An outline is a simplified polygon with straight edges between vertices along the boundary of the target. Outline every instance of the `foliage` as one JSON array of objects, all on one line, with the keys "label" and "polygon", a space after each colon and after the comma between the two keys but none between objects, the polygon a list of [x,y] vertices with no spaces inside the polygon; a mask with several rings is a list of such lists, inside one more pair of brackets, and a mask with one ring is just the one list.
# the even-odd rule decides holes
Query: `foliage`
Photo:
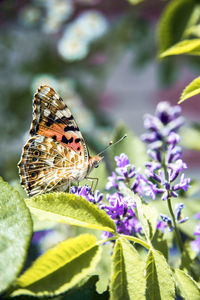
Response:
[{"label": "foliage", "polygon": [[200,83],[200,77],[198,77],[192,81],[183,91],[179,101],[179,103],[181,103],[187,99],[196,95],[200,93],[199,87]]},{"label": "foliage", "polygon": [[84,227],[91,228],[113,232],[115,232],[115,225],[109,217],[103,211],[99,211],[95,206],[91,204],[83,198],[78,196],[65,193],[55,193],[50,194],[46,194],[39,196],[30,198],[26,200],[27,205],[29,206],[32,212],[42,219],[46,219],[59,222],[65,222],[69,224]]},{"label": "foliage", "polygon": [[189,21],[194,10],[197,5],[198,7],[198,1],[188,0],[175,0],[171,1],[170,1],[161,16],[158,28],[158,35],[159,49],[160,53],[164,52],[165,51],[173,45],[180,41],[184,35],[185,27],[186,29],[189,22]]},{"label": "foliage", "polygon": [[[198,56],[200,55],[199,22],[200,20],[200,5],[199,1],[181,0],[170,1],[170,2],[167,6],[160,20],[160,23],[158,29],[158,40],[159,44],[160,58],[163,58],[174,55],[180,55],[184,54]],[[199,79],[198,77],[190,83],[184,90],[181,95],[179,102],[180,103],[191,97],[196,95],[200,93],[198,86]]]},{"label": "foliage", "polygon": [[41,255],[27,271],[17,279],[16,286],[16,290],[11,295],[16,296],[22,294],[41,296],[46,296],[58,295],[68,290],[85,278],[95,267],[100,257],[99,246],[97,245],[95,236],[87,234],[85,234],[60,243],[54,248],[48,250],[45,254]]},{"label": "foliage", "polygon": [[[79,293],[80,285],[82,290],[86,291],[92,275],[97,274],[95,270],[98,263],[103,263],[103,258],[100,251],[105,247],[105,243],[113,243],[112,256],[112,270],[109,285],[110,299],[175,299],[175,283],[177,287],[178,294],[188,297],[189,294],[192,299],[198,299],[200,292],[198,284],[194,275],[195,270],[192,264],[197,255],[184,251],[180,267],[173,270],[173,264],[168,262],[168,249],[166,235],[158,229],[158,206],[151,203],[145,203],[133,188],[118,181],[120,194],[131,203],[135,203],[135,212],[141,227],[136,234],[128,234],[118,231],[120,225],[109,217],[107,206],[101,204],[102,195],[92,196],[90,189],[74,190],[75,194],[67,193],[51,193],[32,197],[24,200],[32,212],[40,219],[46,219],[56,222],[65,222],[71,225],[86,228],[97,229],[104,232],[104,238],[97,241],[94,234],[84,233],[72,238],[62,241],[36,259],[30,267],[20,276],[15,275],[8,283],[7,295],[13,298],[25,296],[44,297],[54,297],[59,296],[64,299],[63,293],[70,296]],[[115,159],[119,167],[115,170],[121,174],[128,162],[125,156],[121,156]],[[19,195],[5,183],[7,195],[12,195],[12,202],[17,203]],[[157,199],[155,204],[163,203],[159,210],[165,213],[166,202]],[[108,292],[101,294],[95,293],[95,298],[108,296]],[[6,205],[4,214],[8,215],[10,207]],[[4,235],[10,238],[10,233],[6,231]],[[20,240],[16,239],[12,242],[17,245]],[[25,216],[21,216],[24,225]],[[130,137],[134,142],[135,136]],[[100,272],[98,276],[105,276]],[[6,257],[11,256],[8,252]],[[0,190],[3,192],[3,185]]]},{"label": "foliage", "polygon": [[16,191],[0,178],[0,224],[0,267],[1,276],[0,281],[0,293],[4,292],[12,283],[18,275],[22,269],[27,254],[28,246],[30,242],[32,231],[32,223],[29,211],[26,206],[23,199],[20,197],[18,192]]},{"label": "foliage", "polygon": [[[0,62],[2,72],[8,71],[9,76],[3,76],[0,86],[4,102],[0,103],[2,111],[0,120],[1,150],[3,159],[0,163],[0,170],[10,184],[0,179],[0,295],[1,299],[94,299],[157,299],[200,299],[200,278],[199,263],[200,243],[199,184],[197,180],[185,178],[183,172],[187,167],[181,157],[183,147],[200,151],[200,138],[199,123],[184,128],[180,107],[172,107],[167,102],[159,103],[154,117],[148,114],[145,117],[145,127],[148,132],[142,136],[142,140],[123,123],[118,123],[113,134],[113,123],[96,108],[111,67],[115,67],[124,52],[131,49],[131,59],[135,68],[142,67],[158,53],[162,67],[173,71],[177,65],[171,56],[184,54],[189,56],[188,61],[196,63],[200,52],[200,0],[172,0],[167,3],[162,2],[163,9],[157,29],[158,50],[154,42],[154,26],[145,15],[145,10],[149,4],[144,0],[123,0],[129,11],[115,23],[107,20],[109,13],[105,12],[98,0],[56,0],[40,1],[32,0],[29,4],[21,0],[19,5],[9,1],[2,1],[5,15],[2,20],[2,25],[8,15],[13,20],[16,10],[18,21],[18,35],[14,29],[6,28],[0,37],[2,54]],[[98,191],[92,192],[84,180],[81,187],[72,187],[70,192],[41,194],[28,199],[17,183],[10,180],[16,178],[15,170],[17,150],[7,145],[17,145],[27,123],[24,113],[31,106],[29,87],[33,92],[41,82],[50,84],[61,93],[78,116],[78,122],[87,138],[91,153],[98,153],[113,135],[113,143],[127,133],[126,139],[109,149],[104,162],[91,174],[99,179]],[[179,104],[200,93],[198,76],[183,90]],[[180,147],[178,131],[180,127],[182,140]],[[11,77],[5,89],[6,77]],[[17,119],[21,121],[19,126],[15,126]],[[162,71],[167,78],[170,72]],[[147,151],[144,141],[149,145]],[[15,49],[15,55],[9,49]],[[12,122],[7,122],[7,115]],[[12,59],[16,55],[15,64]]]}]

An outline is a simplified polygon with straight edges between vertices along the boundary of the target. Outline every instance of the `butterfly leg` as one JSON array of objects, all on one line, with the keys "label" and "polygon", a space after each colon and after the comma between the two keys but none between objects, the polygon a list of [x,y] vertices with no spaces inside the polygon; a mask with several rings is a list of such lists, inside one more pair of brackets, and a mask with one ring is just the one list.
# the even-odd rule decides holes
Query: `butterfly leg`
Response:
[{"label": "butterfly leg", "polygon": [[79,185],[79,181],[73,177],[72,177],[70,181],[69,182],[69,194],[72,186],[72,184],[73,182],[77,184],[77,188]]},{"label": "butterfly leg", "polygon": [[[98,178],[95,178],[87,177],[85,178],[92,182],[91,189],[91,191],[95,192],[96,188],[98,184]],[[95,183],[94,191],[93,189],[94,181]]]},{"label": "butterfly leg", "polygon": [[70,193],[72,183],[73,182],[69,181],[69,191],[68,192]]}]

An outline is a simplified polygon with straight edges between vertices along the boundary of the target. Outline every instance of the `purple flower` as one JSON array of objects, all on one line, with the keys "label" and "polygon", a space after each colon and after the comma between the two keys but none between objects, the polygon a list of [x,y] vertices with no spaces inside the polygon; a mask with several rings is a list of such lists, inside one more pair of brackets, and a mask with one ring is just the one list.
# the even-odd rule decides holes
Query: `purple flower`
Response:
[{"label": "purple flower", "polygon": [[178,190],[182,190],[181,189],[185,191],[187,191],[187,190],[190,186],[189,187],[190,179],[191,178],[184,178],[184,174],[182,174],[181,177],[179,184],[174,185],[173,188],[174,191]]},{"label": "purple flower", "polygon": [[172,106],[166,102],[160,102],[157,107],[155,116],[146,115],[144,124],[145,128],[149,130],[149,135],[147,134],[142,136],[143,140],[148,143],[148,154],[151,159],[151,161],[146,164],[145,174],[149,181],[149,188],[146,188],[146,194],[154,199],[156,198],[156,194],[162,193],[161,199],[165,200],[171,197],[178,197],[177,191],[181,190],[185,191],[189,188],[190,178],[184,178],[184,174],[181,175],[180,181],[175,184],[173,182],[177,179],[179,175],[187,166],[180,158],[182,155],[182,149],[178,144],[180,141],[180,137],[177,132],[184,120],[181,114],[181,108],[178,106]]},{"label": "purple flower", "polygon": [[130,235],[134,235],[136,233],[140,233],[142,229],[140,224],[137,218],[133,216],[133,217],[126,216],[123,221],[119,220],[116,221],[117,228],[117,232],[123,234]]},{"label": "purple flower", "polygon": [[[196,236],[195,240],[190,243],[192,250],[193,250],[199,254],[200,252],[200,221],[195,228],[194,233],[192,233]],[[200,212],[198,213],[194,216],[194,217],[198,219],[200,219]]]},{"label": "purple flower", "polygon": [[200,236],[198,236],[195,240],[190,243],[192,250],[198,253],[199,255],[200,251]]},{"label": "purple flower", "polygon": [[153,182],[149,182],[149,184],[144,187],[144,192],[146,196],[151,197],[151,199],[155,200],[156,196],[158,192],[158,190],[157,185],[152,183]]},{"label": "purple flower", "polygon": [[129,165],[129,160],[126,154],[122,153],[122,154],[119,155],[121,156],[115,156],[115,160],[117,164],[118,169],[119,168],[123,167],[122,168],[128,165]]},{"label": "purple flower", "polygon": [[127,210],[127,206],[126,203],[124,203],[122,195],[119,194],[119,193],[115,193],[111,195],[109,193],[107,196],[107,200],[109,201],[109,205],[106,205],[103,207],[105,211],[106,211],[108,215],[110,215],[112,219],[114,219],[121,218],[119,217],[125,215]]},{"label": "purple flower", "polygon": [[116,176],[115,172],[112,172],[112,176],[110,176],[108,177],[108,181],[106,185],[106,190],[108,190],[113,187],[116,189],[118,189],[117,178],[117,174]]},{"label": "purple flower", "polygon": [[175,208],[174,213],[175,217],[178,222],[178,223],[182,223],[186,222],[189,218],[187,217],[183,217],[182,214],[182,209],[186,206],[182,203],[180,203],[176,205]]},{"label": "purple flower", "polygon": [[[200,221],[197,225],[193,234],[196,235],[200,236]],[[198,219],[200,219],[200,213],[197,213],[194,217]]]},{"label": "purple flower", "polygon": [[192,234],[200,236],[200,222],[199,222],[195,229],[194,233]]},{"label": "purple flower", "polygon": [[[116,192],[112,194],[107,194],[107,199],[108,203],[103,203],[103,194],[97,191],[93,194],[90,187],[88,185],[84,185],[86,186],[72,187],[71,188],[70,192],[83,197],[89,201],[99,206],[99,208],[103,210],[112,218],[115,223],[117,228],[117,232],[130,235],[141,232],[141,226],[138,220],[135,215],[134,209],[135,207],[135,203],[133,199],[129,197],[123,195],[122,193]],[[109,237],[113,235],[109,233],[105,233],[103,237]]]},{"label": "purple flower", "polygon": [[160,216],[162,220],[166,225],[167,226],[169,231],[173,231],[174,227],[173,229],[171,218],[166,215],[162,214],[160,214]]},{"label": "purple flower", "polygon": [[140,195],[138,196],[142,196],[143,192],[144,192],[144,188],[142,184],[142,181],[141,176],[143,176],[138,173],[136,177],[135,178],[135,179],[132,184],[131,189],[134,193]]},{"label": "purple flower", "polygon": [[196,215],[194,216],[196,219],[200,219],[200,212],[196,213],[198,214],[194,214]]},{"label": "purple flower", "polygon": [[160,220],[158,220],[157,225],[157,229],[163,231],[161,232],[165,233],[165,228],[166,230],[167,225],[164,221]]},{"label": "purple flower", "polygon": [[180,137],[177,133],[173,132],[171,132],[167,138],[167,141],[168,143],[173,145],[173,146],[180,142]]},{"label": "purple flower", "polygon": [[181,113],[181,107],[179,106],[172,106],[167,102],[161,102],[157,105],[156,112],[156,116],[165,126],[173,120],[179,117]]},{"label": "purple flower", "polygon": [[[103,202],[103,195],[98,190],[93,194],[89,186],[77,187],[72,187],[71,192],[86,198],[89,201],[96,204],[110,216],[115,223],[117,228],[117,232],[130,235],[141,233],[141,225],[135,214],[135,204],[133,200],[123,193],[121,186],[125,185],[129,188],[136,194],[140,196],[145,196],[155,200],[158,194],[162,200],[169,200],[178,196],[179,191],[186,191],[189,187],[190,179],[185,177],[183,172],[179,178],[180,173],[188,166],[181,160],[182,150],[179,145],[180,137],[177,130],[182,126],[184,120],[181,114],[181,108],[178,106],[173,107],[168,102],[161,102],[157,107],[155,116],[145,115],[144,125],[148,132],[142,137],[144,141],[148,143],[148,153],[150,161],[146,163],[146,168],[143,173],[135,169],[135,166],[130,164],[129,159],[125,153],[121,153],[119,156],[115,156],[116,168],[108,178],[105,189],[110,191],[106,196],[107,202]],[[167,227],[171,232],[174,227],[171,218],[166,215],[160,214],[161,219],[158,221],[157,228],[164,232]],[[175,218],[178,223],[186,222],[188,218],[182,216],[182,210],[185,206],[181,203],[176,206],[174,212]],[[112,235],[109,233],[104,234],[108,237]],[[200,232],[198,228],[196,232]]]},{"label": "purple flower", "polygon": [[38,244],[39,244],[44,237],[50,233],[54,231],[51,229],[47,229],[49,230],[43,230],[34,232],[33,236],[32,237],[32,243],[37,245]]},{"label": "purple flower", "polygon": [[136,173],[135,171],[135,167],[130,165],[126,165],[125,167],[116,168],[116,172],[117,172],[119,176],[117,176],[118,181],[122,181],[126,179],[127,178],[132,178],[134,177]]},{"label": "purple flower", "polygon": [[97,190],[96,192],[95,190],[95,194],[92,193],[91,188],[90,186],[86,185],[85,186],[81,186],[77,187],[73,186],[71,187],[70,192],[71,193],[78,195],[85,198],[86,199],[90,202],[94,203],[95,204],[100,204],[101,206],[102,200],[104,195]]},{"label": "purple flower", "polygon": [[116,192],[117,193],[115,193],[111,195],[107,195],[107,198],[110,204],[103,207],[107,214],[111,216],[115,223],[117,228],[117,232],[125,234],[130,235],[141,232],[141,226],[137,218],[136,218],[134,210],[135,204],[132,199],[123,196],[123,195]]},{"label": "purple flower", "polygon": [[115,156],[115,160],[117,164],[116,172],[118,176],[117,175],[117,180],[119,181],[123,181],[127,179],[133,178],[134,177],[136,173],[135,172],[135,167],[129,163],[129,160],[126,154],[123,153],[119,155],[121,156]]},{"label": "purple flower", "polygon": [[111,190],[109,189],[113,188],[118,191],[119,191],[119,182],[121,181],[127,184],[128,183],[134,178],[135,181],[132,185],[134,192],[140,192],[138,187],[138,191],[136,191],[136,186],[138,186],[139,182],[138,172],[136,171],[135,170],[135,166],[131,165],[129,162],[129,160],[126,154],[123,153],[119,155],[121,156],[115,156],[115,159],[117,166],[114,173],[113,171],[111,176],[108,177],[108,181],[106,185],[106,190]]}]

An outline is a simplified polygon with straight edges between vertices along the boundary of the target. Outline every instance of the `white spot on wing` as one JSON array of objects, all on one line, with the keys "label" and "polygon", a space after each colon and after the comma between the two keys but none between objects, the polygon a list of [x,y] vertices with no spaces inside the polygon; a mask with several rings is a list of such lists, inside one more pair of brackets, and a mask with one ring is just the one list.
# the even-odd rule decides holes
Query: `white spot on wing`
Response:
[{"label": "white spot on wing", "polygon": [[36,142],[41,143],[44,141],[45,137],[43,136],[39,136],[36,138]]},{"label": "white spot on wing", "polygon": [[52,98],[55,99],[59,99],[60,98],[58,94],[55,92]]},{"label": "white spot on wing", "polygon": [[50,110],[48,109],[44,109],[44,116],[47,117],[50,115]]},{"label": "white spot on wing", "polygon": [[56,119],[62,118],[64,116],[68,118],[71,116],[71,113],[69,109],[66,109],[62,110],[57,110],[56,113]]},{"label": "white spot on wing", "polygon": [[40,91],[41,94],[45,95],[50,92],[50,87],[46,86],[44,87],[42,87],[42,89]]},{"label": "white spot on wing", "polygon": [[63,109],[63,113],[68,119],[71,115],[71,113],[69,109],[68,108],[64,110]]}]

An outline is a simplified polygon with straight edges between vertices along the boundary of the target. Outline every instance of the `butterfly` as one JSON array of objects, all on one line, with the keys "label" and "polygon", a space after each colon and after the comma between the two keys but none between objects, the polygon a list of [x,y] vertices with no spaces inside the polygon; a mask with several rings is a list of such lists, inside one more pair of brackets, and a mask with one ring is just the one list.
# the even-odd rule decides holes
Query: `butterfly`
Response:
[{"label": "butterfly", "polygon": [[19,172],[22,186],[24,187],[28,195],[31,196],[52,191],[65,191],[71,186],[72,182],[79,182],[84,179],[88,179],[94,181],[99,179],[87,177],[93,168],[98,166],[103,157],[97,155],[91,157],[84,139],[70,110],[55,90],[47,85],[43,85],[38,90],[34,96],[33,101],[33,118],[30,130],[30,138],[23,148],[21,159],[18,164]]}]

